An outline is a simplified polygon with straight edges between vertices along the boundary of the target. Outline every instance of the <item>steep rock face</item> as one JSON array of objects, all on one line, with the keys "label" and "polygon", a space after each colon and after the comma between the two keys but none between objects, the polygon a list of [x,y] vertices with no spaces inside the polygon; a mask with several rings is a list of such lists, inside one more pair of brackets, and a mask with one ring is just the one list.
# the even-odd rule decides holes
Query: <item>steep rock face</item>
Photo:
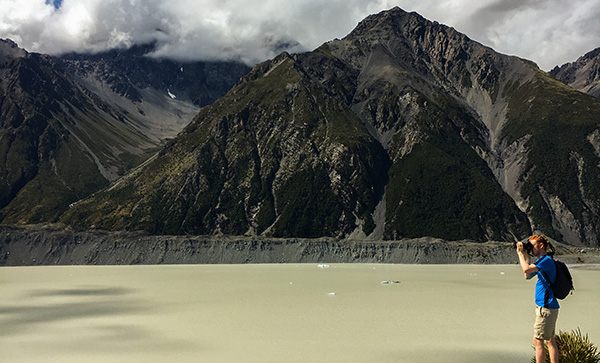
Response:
[{"label": "steep rock face", "polygon": [[595,97],[600,97],[600,47],[580,57],[577,61],[556,67],[550,71],[550,75],[562,82],[578,90],[589,94]]},{"label": "steep rock face", "polygon": [[397,8],[366,18],[346,38],[329,42],[312,52],[290,56],[286,54],[259,65],[224,97],[201,111],[194,121],[149,164],[105,191],[72,207],[62,220],[68,223],[111,229],[143,229],[157,233],[214,233],[308,237],[323,236],[397,239],[405,237],[433,236],[446,239],[503,240],[521,239],[535,229],[568,243],[598,245],[599,219],[598,118],[600,103],[553,80],[529,61],[502,55],[449,28]]},{"label": "steep rock face", "polygon": [[70,72],[84,78],[90,77],[104,82],[117,93],[135,102],[143,102],[143,89],[150,88],[161,91],[165,95],[193,103],[197,107],[207,106],[225,94],[239,79],[250,71],[249,67],[241,63],[229,62],[200,62],[184,61],[178,62],[167,59],[153,58],[151,55],[155,48],[153,44],[135,45],[128,49],[115,49],[93,54],[70,53],[57,57],[57,61]]}]

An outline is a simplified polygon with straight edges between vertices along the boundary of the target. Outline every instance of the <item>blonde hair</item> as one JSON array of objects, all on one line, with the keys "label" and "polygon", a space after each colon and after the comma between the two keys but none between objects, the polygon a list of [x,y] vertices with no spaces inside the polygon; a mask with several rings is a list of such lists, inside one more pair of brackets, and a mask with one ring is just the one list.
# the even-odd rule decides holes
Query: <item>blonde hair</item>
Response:
[{"label": "blonde hair", "polygon": [[528,240],[531,241],[536,240],[540,242],[542,242],[545,247],[550,243],[548,239],[543,235],[539,234],[535,234],[535,235],[530,236]]}]

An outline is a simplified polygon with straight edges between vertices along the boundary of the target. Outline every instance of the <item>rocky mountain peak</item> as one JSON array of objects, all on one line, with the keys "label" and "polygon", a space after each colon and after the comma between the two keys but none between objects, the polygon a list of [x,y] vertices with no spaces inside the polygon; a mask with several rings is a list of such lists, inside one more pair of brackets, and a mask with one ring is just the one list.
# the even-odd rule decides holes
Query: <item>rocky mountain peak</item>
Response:
[{"label": "rocky mountain peak", "polygon": [[568,63],[561,66],[557,66],[549,72],[553,77],[566,84],[578,90],[589,94],[595,97],[600,97],[600,48],[597,48],[587,53],[572,63]]},{"label": "rocky mountain peak", "polygon": [[241,63],[227,62],[178,61],[153,57],[152,53],[156,50],[156,43],[151,43],[132,46],[127,49],[114,49],[94,54],[87,54],[71,53],[60,56],[58,60],[65,69],[88,83],[94,83],[101,82],[107,85],[116,93],[127,98],[132,102],[141,103],[149,96],[144,94],[144,90],[149,89],[156,90],[168,97],[190,103],[197,107],[203,107],[213,102],[227,92],[250,68]]},{"label": "rocky mountain peak", "polygon": [[13,41],[9,39],[0,39],[0,66],[9,62],[16,58],[21,58],[26,56],[27,52],[23,49],[19,48],[17,44]]},{"label": "rocky mountain peak", "polygon": [[[464,88],[471,88],[473,80],[483,85],[490,85],[498,82],[500,73],[514,67],[516,63],[525,63],[528,68],[536,68],[532,62],[525,62],[521,59],[500,54],[492,49],[472,40],[467,36],[448,26],[426,19],[414,12],[409,13],[397,7],[390,10],[370,16],[363,21],[346,37],[342,41],[336,40],[326,44],[332,47],[342,48],[345,57],[352,56],[368,56],[372,48],[383,47],[404,70],[437,82],[445,87]],[[521,71],[531,75],[531,69]],[[470,77],[472,73],[476,78]]]}]

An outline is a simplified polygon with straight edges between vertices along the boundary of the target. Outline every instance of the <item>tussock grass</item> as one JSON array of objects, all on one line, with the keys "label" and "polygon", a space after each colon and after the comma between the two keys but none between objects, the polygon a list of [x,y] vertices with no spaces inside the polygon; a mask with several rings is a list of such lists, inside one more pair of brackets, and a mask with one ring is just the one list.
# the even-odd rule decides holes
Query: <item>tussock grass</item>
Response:
[{"label": "tussock grass", "polygon": [[[559,361],[562,363],[596,363],[600,362],[600,353],[597,346],[594,345],[589,339],[587,334],[583,335],[579,328],[570,332],[560,332],[556,335],[556,339],[559,351]],[[545,362],[550,363],[550,359],[548,353],[547,344],[545,344],[546,348],[546,358]],[[533,363],[536,361],[534,356],[531,361]]]}]

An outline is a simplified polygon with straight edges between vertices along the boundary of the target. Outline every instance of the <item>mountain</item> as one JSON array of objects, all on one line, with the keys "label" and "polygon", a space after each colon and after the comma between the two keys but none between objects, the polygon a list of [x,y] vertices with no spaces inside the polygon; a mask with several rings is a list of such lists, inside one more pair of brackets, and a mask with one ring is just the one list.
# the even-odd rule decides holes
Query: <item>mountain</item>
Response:
[{"label": "mountain", "polygon": [[600,194],[600,127],[597,117],[600,111],[600,101],[556,81],[530,61],[497,53],[447,26],[431,22],[418,15],[396,8],[365,18],[346,38],[333,40],[306,54],[284,54],[258,65],[221,99],[201,110],[195,119],[152,160],[109,188],[72,206],[60,221],[88,228],[146,230],[152,233],[260,235],[280,237],[321,237],[384,239],[428,236],[454,240],[519,240],[537,229],[556,239],[574,244],[598,245]]},{"label": "mountain", "polygon": [[580,57],[576,62],[565,64],[559,67],[558,66],[551,70],[550,73],[553,77],[566,84],[578,90],[589,94],[600,99],[600,47]]},{"label": "mountain", "polygon": [[159,145],[158,141],[150,139],[125,123],[123,114],[116,112],[95,95],[87,92],[58,71],[56,62],[49,56],[27,53],[9,41],[0,41],[0,209],[0,219],[4,223],[40,222],[54,219],[63,212],[69,204],[107,185],[118,176],[147,158]]},{"label": "mountain", "polygon": [[[143,77],[133,78],[135,72],[146,74],[146,78],[155,77],[149,70],[160,71],[160,66],[167,67],[172,63],[149,59],[144,63],[127,63],[135,57],[129,55],[137,51],[116,51],[95,55],[70,55],[59,58],[27,52],[9,40],[0,40],[0,223],[11,224],[53,222],[73,203],[104,187],[140,164],[157,151],[167,138],[172,138],[188,124],[201,106],[227,92],[223,88],[229,81],[230,87],[248,68],[234,64],[230,67],[205,66],[207,77],[218,78],[218,72],[226,73],[218,88],[204,81],[204,86],[199,86],[200,81],[187,83],[188,88],[177,85],[173,92],[186,91],[186,96],[198,94],[197,106],[192,99],[176,100],[169,96],[166,89],[161,92],[150,84],[142,88]],[[165,83],[168,76],[164,70],[162,79]],[[203,94],[202,87],[212,90]],[[190,67],[202,68],[197,63]],[[120,65],[115,59],[124,60]],[[138,51],[138,58],[144,58]]]},{"label": "mountain", "polygon": [[56,59],[63,70],[85,88],[98,95],[113,108],[121,110],[139,121],[138,128],[150,136],[159,139],[172,138],[185,127],[198,112],[200,108],[210,104],[225,94],[239,79],[250,71],[249,67],[241,63],[231,62],[207,62],[199,61],[179,62],[151,57],[155,44],[133,45],[127,49],[115,49],[93,54],[87,53],[71,53],[62,55]]}]

